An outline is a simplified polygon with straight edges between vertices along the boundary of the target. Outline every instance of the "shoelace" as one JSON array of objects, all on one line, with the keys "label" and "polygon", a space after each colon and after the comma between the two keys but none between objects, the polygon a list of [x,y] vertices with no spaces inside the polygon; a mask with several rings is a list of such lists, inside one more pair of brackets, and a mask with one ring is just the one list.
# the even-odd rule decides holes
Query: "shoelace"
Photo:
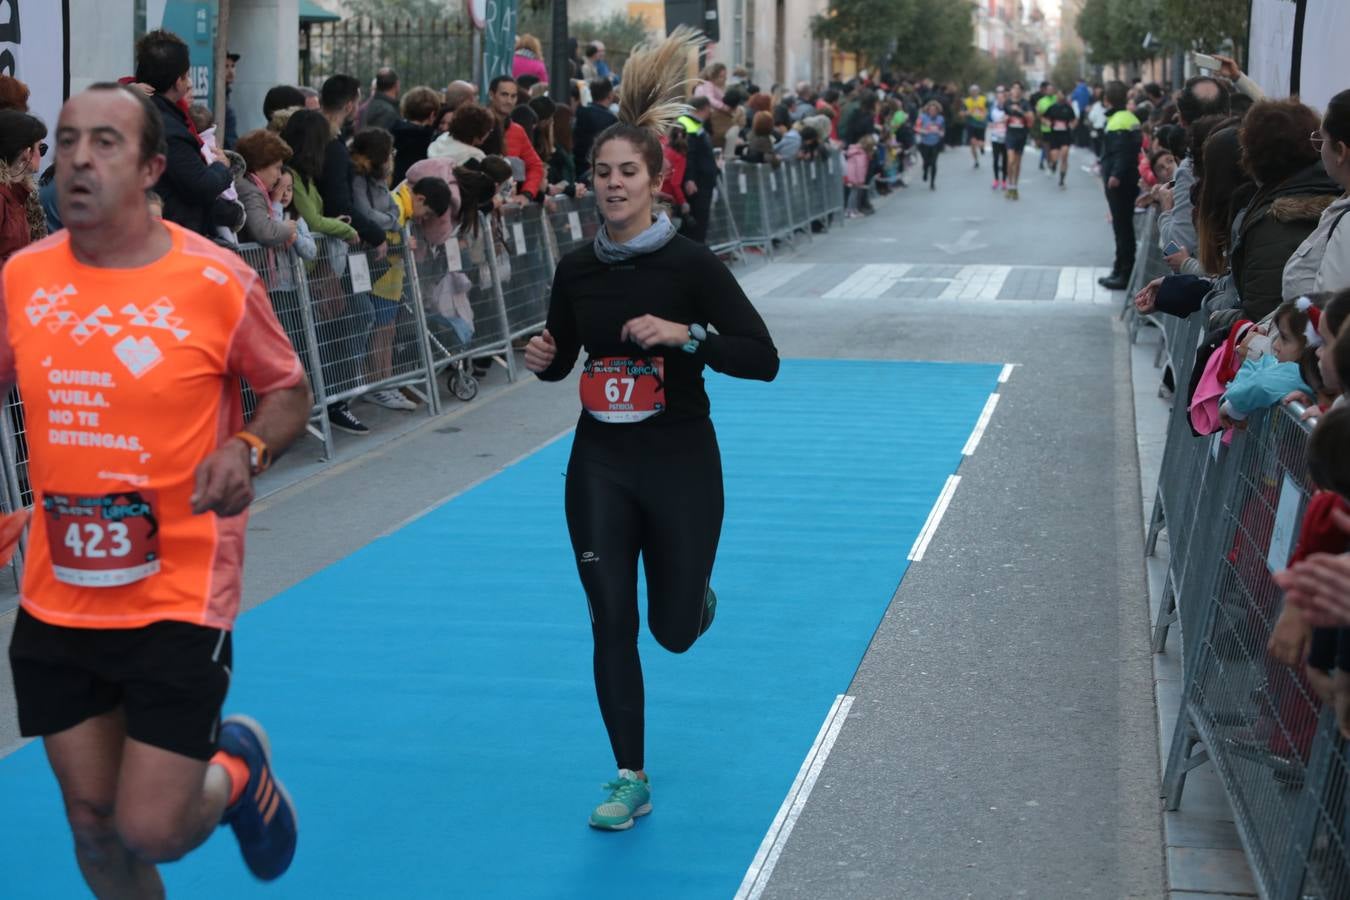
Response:
[{"label": "shoelace", "polygon": [[634,806],[631,802],[631,796],[637,788],[646,786],[641,782],[627,779],[618,779],[603,785],[604,789],[610,792],[608,802],[620,802],[629,807]]}]

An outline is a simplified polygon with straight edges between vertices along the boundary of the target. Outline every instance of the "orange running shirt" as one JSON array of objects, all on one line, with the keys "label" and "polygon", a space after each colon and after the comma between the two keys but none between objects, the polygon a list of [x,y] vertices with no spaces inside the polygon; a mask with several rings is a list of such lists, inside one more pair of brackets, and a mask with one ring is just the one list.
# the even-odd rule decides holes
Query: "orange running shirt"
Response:
[{"label": "orange running shirt", "polygon": [[239,607],[247,513],[229,519],[191,513],[196,467],[243,426],[239,378],[243,377],[259,395],[300,384],[304,373],[257,276],[239,257],[167,221],[173,249],[153,264],[137,269],[98,269],[78,263],[63,231],[12,256],[1,275],[0,379],[16,380],[23,402],[34,506],[20,603],[35,617],[54,626],[132,629],[165,619],[230,629]]}]

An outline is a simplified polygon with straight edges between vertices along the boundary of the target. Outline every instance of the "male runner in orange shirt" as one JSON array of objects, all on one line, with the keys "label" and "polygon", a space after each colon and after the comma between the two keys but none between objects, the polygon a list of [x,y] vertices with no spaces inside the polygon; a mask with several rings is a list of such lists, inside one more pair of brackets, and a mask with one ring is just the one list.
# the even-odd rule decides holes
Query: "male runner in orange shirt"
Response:
[{"label": "male runner in orange shirt", "polygon": [[[144,97],[119,85],[96,85],[65,103],[56,132],[58,204],[66,229],[13,256],[0,275],[0,397],[17,382],[25,407],[34,502],[21,602],[10,649],[21,732],[41,738],[60,786],[81,872],[98,898],[164,897],[156,863],[179,859],[204,841],[219,823],[232,825],[249,869],[260,879],[276,878],[289,867],[296,845],[295,810],[271,769],[266,734],[249,718],[219,719],[230,676],[231,630],[239,605],[241,568],[253,477],[303,432],[312,402],[303,372],[257,277],[237,256],[178,226],[152,219],[144,196],[165,168],[163,121]],[[239,379],[245,377],[261,400],[247,432],[243,431]]]}]

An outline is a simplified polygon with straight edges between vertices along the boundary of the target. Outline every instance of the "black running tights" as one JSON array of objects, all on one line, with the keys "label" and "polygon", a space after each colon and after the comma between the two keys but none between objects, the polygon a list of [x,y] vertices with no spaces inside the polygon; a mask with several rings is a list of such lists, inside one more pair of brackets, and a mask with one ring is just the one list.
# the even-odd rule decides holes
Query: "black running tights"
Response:
[{"label": "black running tights", "polygon": [[1006,180],[1007,176],[1007,149],[1006,142],[992,142],[993,170],[993,178],[997,181]]},{"label": "black running tights", "polygon": [[935,145],[921,144],[919,148],[923,163],[923,174],[924,180],[928,180],[931,172],[932,183],[935,183],[936,178],[938,157],[941,150],[941,145]]},{"label": "black running tights", "polygon": [[720,454],[711,421],[706,418],[668,425],[631,426],[598,423],[584,416],[577,429],[567,473],[565,511],[580,578],[588,599],[594,640],[594,677],[600,707],[618,767],[638,771],[644,768],[644,690],[638,644],[637,563],[641,555],[648,589],[647,618],[652,635],[666,649],[677,654],[689,649],[701,633],[708,585],[719,539],[724,507]]}]

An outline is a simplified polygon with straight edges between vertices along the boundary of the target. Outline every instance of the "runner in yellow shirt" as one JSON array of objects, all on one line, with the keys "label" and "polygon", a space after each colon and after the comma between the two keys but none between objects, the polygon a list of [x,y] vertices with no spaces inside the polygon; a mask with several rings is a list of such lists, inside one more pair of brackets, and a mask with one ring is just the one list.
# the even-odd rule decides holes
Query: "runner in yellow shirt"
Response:
[{"label": "runner in yellow shirt", "polygon": [[982,93],[979,84],[971,84],[970,95],[963,100],[966,117],[966,133],[976,170],[980,167],[980,157],[985,153],[985,138],[989,115],[987,96]]}]

